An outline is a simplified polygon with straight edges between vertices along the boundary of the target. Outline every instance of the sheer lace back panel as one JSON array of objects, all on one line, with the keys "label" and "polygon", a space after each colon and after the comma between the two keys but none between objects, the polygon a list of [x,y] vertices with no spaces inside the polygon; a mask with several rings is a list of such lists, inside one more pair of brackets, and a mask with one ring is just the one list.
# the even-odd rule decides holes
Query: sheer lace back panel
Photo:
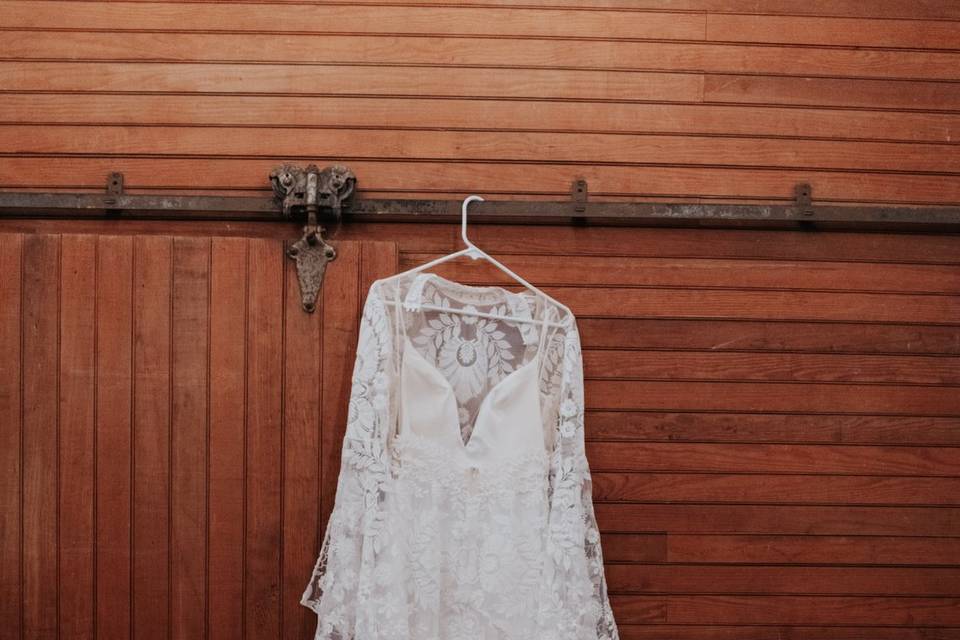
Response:
[{"label": "sheer lace back panel", "polygon": [[[448,282],[430,273],[421,273],[413,280],[402,299],[402,305],[394,306],[402,342],[400,357],[402,362],[410,349],[445,379],[456,399],[457,417],[462,443],[468,444],[476,426],[481,408],[494,390],[498,390],[508,378],[528,368],[538,368],[533,373],[538,379],[550,328],[523,321],[547,316],[552,309],[545,306],[543,298],[529,292],[515,293],[499,287],[451,287]],[[517,321],[472,314],[477,312],[522,319]],[[433,309],[422,304],[440,307],[451,311]]]}]

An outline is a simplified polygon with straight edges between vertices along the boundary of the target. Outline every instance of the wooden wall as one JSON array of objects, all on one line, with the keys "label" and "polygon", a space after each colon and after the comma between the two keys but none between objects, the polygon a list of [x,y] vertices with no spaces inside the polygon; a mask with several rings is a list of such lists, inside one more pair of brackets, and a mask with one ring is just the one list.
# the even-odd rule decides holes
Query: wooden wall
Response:
[{"label": "wooden wall", "polygon": [[347,162],[357,173],[361,188],[373,194],[539,198],[566,194],[575,176],[587,177],[593,197],[766,202],[790,200],[796,182],[811,182],[815,200],[831,202],[960,204],[960,114],[960,6],[949,0],[527,0],[521,8],[505,0],[374,2],[98,2],[7,0],[1,4],[0,147],[0,189],[103,189],[110,170],[124,171],[129,191],[265,192],[270,169],[283,161]]},{"label": "wooden wall", "polygon": [[[586,436],[610,590],[623,640],[958,640],[960,631],[960,236],[943,235],[632,228],[555,228],[477,224],[470,233],[477,243],[575,310],[583,338],[587,405]],[[68,267],[81,257],[62,248],[60,323],[56,323],[56,293],[36,291],[38,278],[55,279],[56,250],[26,244],[5,256],[4,302],[24,295],[22,326],[15,305],[3,307],[4,364],[17,363],[17,327],[23,327],[24,398],[39,398],[56,383],[56,369],[30,369],[61,350],[89,343],[90,310],[72,288],[85,276]],[[276,637],[278,615],[289,639],[307,627],[292,600],[319,528],[285,538],[284,585],[279,593],[267,587],[245,601],[249,637]],[[399,244],[399,268],[408,268],[459,247],[458,226],[438,224],[349,224],[338,230],[335,242],[349,258],[349,240],[376,238]],[[258,245],[266,272],[257,275],[227,251],[224,237],[196,243],[177,239],[189,261],[172,275],[184,292],[211,276],[275,281],[280,258]],[[296,225],[89,221],[69,226],[93,233],[138,233],[138,247],[153,234],[226,232],[263,239],[296,237]],[[321,333],[323,354],[337,344],[342,350],[323,365],[322,386],[344,385],[357,309]],[[332,497],[344,408],[324,403],[322,493]],[[286,289],[288,355],[298,355],[294,370],[312,370],[317,342],[303,336],[293,290]],[[210,537],[209,585],[234,584],[236,551]],[[436,269],[465,283],[508,284],[495,269],[461,259]],[[231,340],[228,328],[215,321],[209,344],[221,355],[265,348],[250,337]],[[149,412],[169,403],[163,358],[159,373],[137,386]],[[25,403],[25,442],[48,442],[54,418]],[[349,259],[331,264],[325,294],[350,301],[342,282],[356,282],[356,266]],[[117,361],[108,336],[130,336],[124,319],[109,322],[98,343],[112,355],[99,359],[108,390]],[[61,394],[81,393],[91,385],[89,363],[77,362],[60,375]],[[247,552],[261,554],[246,580],[256,586],[276,575],[269,544]],[[127,535],[125,505],[102,507],[106,537]],[[24,486],[46,496],[51,489],[36,463],[23,460]],[[91,436],[76,432],[90,417],[64,411],[60,423],[65,443]],[[43,534],[23,540],[27,550],[54,543],[28,508],[24,531]],[[255,541],[278,522],[276,494],[256,504],[268,523],[251,534]],[[178,637],[198,621],[188,612],[155,621]],[[0,230],[55,231],[61,221],[7,221]],[[150,504],[151,488],[139,509],[156,509],[161,522],[185,523],[183,514]],[[210,460],[235,461],[235,450],[211,440]],[[156,579],[178,591],[194,574],[157,574]],[[137,288],[134,295],[167,313],[169,292],[161,287],[158,302]],[[280,294],[265,283],[251,299],[264,308]],[[49,593],[25,590],[27,604],[52,608]],[[81,479],[84,460],[66,459],[60,474]],[[34,580],[59,566],[49,556],[41,566],[24,565]],[[112,235],[99,246],[102,257],[128,246]],[[209,592],[210,621],[225,615],[216,590]],[[271,426],[284,419],[272,403],[257,414]],[[289,451],[316,446],[308,428],[296,444],[284,439]],[[89,605],[61,598],[62,620]],[[64,538],[89,551],[87,535],[64,528]],[[240,294],[215,277],[214,294],[234,299]],[[288,372],[286,399],[299,396],[298,376]],[[205,312],[212,320],[237,313],[214,304]],[[215,514],[233,490],[208,496]],[[4,537],[7,567],[16,566],[9,531]],[[184,438],[192,438],[198,423],[181,418]],[[89,561],[64,555],[62,572]],[[181,334],[204,319],[185,317]],[[115,615],[107,597],[98,615]],[[14,466],[18,458],[11,448],[0,447]],[[235,359],[217,361],[235,375]],[[195,491],[194,479],[171,490]],[[199,537],[187,548],[203,557]],[[188,366],[202,356],[185,349]],[[15,487],[20,476],[7,474],[6,483]],[[151,268],[169,272],[169,259]],[[8,445],[19,436],[4,429]],[[146,526],[147,544],[156,532]]]},{"label": "wooden wall", "polygon": [[378,242],[339,243],[338,270],[329,274],[315,314],[302,312],[295,270],[278,240],[261,238],[146,235],[0,233],[0,484],[0,640],[127,638],[141,640],[228,638],[309,639],[316,628],[317,616],[298,603],[316,559],[323,530],[333,506],[357,336],[358,314],[371,281],[396,271],[395,244]]},{"label": "wooden wall", "polygon": [[[787,201],[796,182],[811,182],[816,202],[960,205],[957,141],[960,136],[960,4],[943,0],[525,0],[523,9],[507,1],[409,2],[290,3],[9,2],[0,3],[0,189],[102,190],[108,171],[124,171],[131,192],[267,194],[269,170],[283,161],[349,164],[369,196],[553,198],[567,194],[573,177],[587,177],[592,198],[751,202]],[[477,225],[470,234],[478,244],[575,309],[584,341],[588,451],[611,591],[623,640],[959,640],[960,622],[960,236],[946,235]],[[0,231],[296,238],[298,225],[182,222],[0,220]],[[397,243],[400,269],[460,247],[458,226],[440,224],[347,224],[333,242],[374,239]],[[55,324],[40,311],[57,299],[32,301],[38,327],[27,345],[47,353],[52,335],[87,341],[88,324]],[[466,283],[503,283],[497,272],[463,261],[441,271]],[[19,271],[27,288],[49,271]],[[58,317],[91,319],[67,303]],[[23,263],[39,266],[59,254],[50,250]],[[49,490],[42,477],[26,475],[28,487]],[[34,372],[38,394],[54,374]],[[9,327],[19,312],[5,306],[0,315]],[[276,618],[259,618],[263,629],[272,638]],[[61,616],[82,605],[61,597]],[[335,419],[320,436],[336,444]],[[179,638],[181,617],[163,618]],[[85,376],[62,388],[86,388]],[[109,523],[103,536],[125,535]],[[7,255],[5,274],[20,263]]]}]

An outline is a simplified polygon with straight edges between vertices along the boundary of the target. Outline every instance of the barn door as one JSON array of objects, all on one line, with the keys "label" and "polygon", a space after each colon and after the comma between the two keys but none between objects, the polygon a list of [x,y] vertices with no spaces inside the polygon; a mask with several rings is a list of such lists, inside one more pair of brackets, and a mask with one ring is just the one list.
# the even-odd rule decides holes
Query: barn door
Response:
[{"label": "barn door", "polygon": [[309,638],[315,629],[316,615],[299,605],[333,501],[361,306],[371,281],[397,271],[396,245],[384,242],[339,242],[337,259],[329,266],[318,306],[313,315],[302,311],[294,264],[279,240],[227,237],[0,233],[0,580],[0,638],[235,638]]}]

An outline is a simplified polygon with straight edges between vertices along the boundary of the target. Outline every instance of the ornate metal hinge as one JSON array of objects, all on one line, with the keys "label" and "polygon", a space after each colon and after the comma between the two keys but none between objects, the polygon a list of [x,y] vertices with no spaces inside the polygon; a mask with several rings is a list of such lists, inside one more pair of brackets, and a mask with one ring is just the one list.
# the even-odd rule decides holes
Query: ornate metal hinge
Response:
[{"label": "ornate metal hinge", "polygon": [[304,169],[291,165],[283,165],[274,169],[270,175],[275,197],[282,204],[284,216],[292,218],[295,213],[305,211],[307,218],[301,239],[291,244],[286,251],[287,255],[296,262],[303,309],[311,314],[315,309],[316,302],[322,283],[327,263],[336,258],[336,249],[323,240],[322,234],[325,229],[317,223],[321,207],[339,220],[343,205],[355,193],[356,177],[347,167],[340,165],[329,166],[321,171],[312,163]]}]

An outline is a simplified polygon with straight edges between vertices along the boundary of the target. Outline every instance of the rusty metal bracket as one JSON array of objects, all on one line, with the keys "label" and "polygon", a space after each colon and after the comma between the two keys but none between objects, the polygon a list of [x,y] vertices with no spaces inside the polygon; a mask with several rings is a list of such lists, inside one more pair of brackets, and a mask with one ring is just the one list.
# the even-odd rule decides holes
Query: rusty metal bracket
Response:
[{"label": "rusty metal bracket", "polygon": [[571,197],[573,214],[571,219],[574,224],[581,225],[585,225],[587,221],[586,216],[588,197],[588,187],[586,179],[582,178],[575,179],[571,186]]},{"label": "rusty metal bracket", "polygon": [[801,216],[808,217],[813,217],[815,213],[812,204],[812,186],[808,183],[800,183],[795,186],[795,200]]},{"label": "rusty metal bracket", "polygon": [[816,228],[813,222],[815,215],[815,211],[812,202],[812,186],[808,183],[798,183],[795,187],[795,204],[799,217],[798,223],[801,229],[811,230]]},{"label": "rusty metal bracket", "polygon": [[286,164],[274,169],[270,175],[275,200],[282,205],[284,217],[291,218],[298,212],[305,212],[307,217],[302,237],[287,248],[286,255],[296,262],[303,309],[309,313],[314,312],[327,264],[336,258],[336,249],[322,238],[325,227],[318,225],[318,217],[322,208],[339,221],[345,203],[355,191],[356,177],[347,167],[336,165],[321,170],[313,163],[304,168]]},{"label": "rusty metal bracket", "polygon": [[588,187],[587,182],[584,178],[579,178],[572,183],[571,192],[571,197],[573,205],[573,214],[582,216],[586,212],[588,197]]},{"label": "rusty metal bracket", "polygon": [[118,203],[119,197],[124,195],[124,177],[122,172],[113,172],[109,174],[106,191],[107,197],[103,200],[107,209],[107,214],[116,214],[119,210]]}]

